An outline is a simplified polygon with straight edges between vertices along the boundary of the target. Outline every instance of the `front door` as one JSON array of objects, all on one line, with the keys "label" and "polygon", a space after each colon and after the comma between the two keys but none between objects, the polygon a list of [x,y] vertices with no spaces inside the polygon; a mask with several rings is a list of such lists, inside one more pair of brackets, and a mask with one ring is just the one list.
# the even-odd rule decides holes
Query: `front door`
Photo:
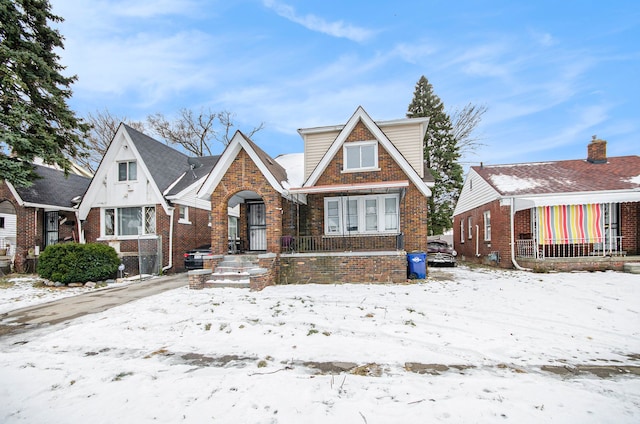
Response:
[{"label": "front door", "polygon": [[45,212],[44,217],[45,239],[44,241],[45,247],[50,245],[57,244],[59,237],[59,216],[57,210],[52,212]]},{"label": "front door", "polygon": [[254,251],[266,251],[266,211],[264,203],[248,203],[248,223],[249,245],[249,250]]}]

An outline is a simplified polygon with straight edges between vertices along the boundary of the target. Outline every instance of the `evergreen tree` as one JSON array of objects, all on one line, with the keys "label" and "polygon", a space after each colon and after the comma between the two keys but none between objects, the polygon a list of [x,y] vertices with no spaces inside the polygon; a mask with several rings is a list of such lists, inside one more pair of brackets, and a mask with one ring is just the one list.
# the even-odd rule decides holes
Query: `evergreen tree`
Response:
[{"label": "evergreen tree", "polygon": [[28,186],[37,177],[30,163],[38,156],[46,163],[58,165],[68,173],[71,165],[69,158],[75,158],[84,144],[81,137],[85,137],[90,127],[75,116],[66,103],[72,93],[69,87],[76,80],[76,76],[66,77],[59,73],[65,68],[58,63],[60,59],[54,49],[63,49],[63,38],[57,30],[50,27],[50,23],[61,22],[62,18],[52,14],[49,0],[0,0],[0,176],[17,185]]},{"label": "evergreen tree", "polygon": [[428,202],[428,231],[430,235],[441,234],[452,226],[452,214],[463,183],[463,171],[461,166],[458,162],[460,154],[449,115],[444,111],[444,106],[440,98],[433,91],[433,87],[423,75],[416,85],[413,99],[408,108],[407,117],[413,118],[426,117],[430,118],[424,140],[425,173],[430,170],[435,180],[435,185],[432,190],[432,196]]}]

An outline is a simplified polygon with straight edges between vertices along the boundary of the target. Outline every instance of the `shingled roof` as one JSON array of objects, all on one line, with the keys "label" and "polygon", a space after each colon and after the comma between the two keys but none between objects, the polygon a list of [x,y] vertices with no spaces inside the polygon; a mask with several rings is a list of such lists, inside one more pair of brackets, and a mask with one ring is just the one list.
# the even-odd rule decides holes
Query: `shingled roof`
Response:
[{"label": "shingled roof", "polygon": [[66,176],[63,171],[44,166],[37,165],[33,165],[36,173],[40,178],[34,181],[30,187],[15,187],[16,192],[25,203],[62,208],[72,208],[75,204],[72,199],[83,196],[91,182],[91,178],[81,176],[73,174]]},{"label": "shingled roof", "polygon": [[471,168],[492,186],[499,193],[504,196],[519,195],[539,195],[559,193],[567,193],[601,191],[624,190],[640,188],[640,156],[608,157],[607,163],[593,163],[586,160],[570,160],[546,162],[513,164],[509,165],[475,166]]},{"label": "shingled roof", "polygon": [[189,165],[186,171],[182,177],[166,194],[168,196],[176,195],[190,186],[195,182],[207,176],[218,161],[221,155],[216,155],[214,156],[208,156],[195,158],[191,158],[194,163],[197,163],[196,167],[191,170]]},{"label": "shingled roof", "polygon": [[190,169],[188,162],[188,156],[140,132],[125,124],[123,124],[136,148],[149,171],[159,190],[163,192],[181,176],[186,171]]}]

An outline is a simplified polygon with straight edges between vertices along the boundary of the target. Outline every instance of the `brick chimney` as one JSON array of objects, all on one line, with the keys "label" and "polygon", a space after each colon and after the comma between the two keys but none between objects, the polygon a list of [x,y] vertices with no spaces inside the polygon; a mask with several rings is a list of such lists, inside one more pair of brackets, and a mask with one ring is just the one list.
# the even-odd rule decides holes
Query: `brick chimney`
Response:
[{"label": "brick chimney", "polygon": [[607,163],[606,148],[607,143],[605,140],[597,139],[595,134],[588,146],[588,150],[587,161],[596,164]]}]

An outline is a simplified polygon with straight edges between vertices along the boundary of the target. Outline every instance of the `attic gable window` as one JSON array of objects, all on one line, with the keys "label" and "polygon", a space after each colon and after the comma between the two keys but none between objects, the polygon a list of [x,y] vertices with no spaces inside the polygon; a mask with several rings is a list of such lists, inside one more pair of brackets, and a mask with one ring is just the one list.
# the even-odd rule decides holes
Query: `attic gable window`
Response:
[{"label": "attic gable window", "polygon": [[377,141],[365,141],[361,142],[352,142],[343,144],[344,167],[343,171],[377,170],[378,166],[378,145]]},{"label": "attic gable window", "polygon": [[124,162],[118,162],[118,181],[133,181],[137,180],[137,165],[135,161],[128,161]]}]

